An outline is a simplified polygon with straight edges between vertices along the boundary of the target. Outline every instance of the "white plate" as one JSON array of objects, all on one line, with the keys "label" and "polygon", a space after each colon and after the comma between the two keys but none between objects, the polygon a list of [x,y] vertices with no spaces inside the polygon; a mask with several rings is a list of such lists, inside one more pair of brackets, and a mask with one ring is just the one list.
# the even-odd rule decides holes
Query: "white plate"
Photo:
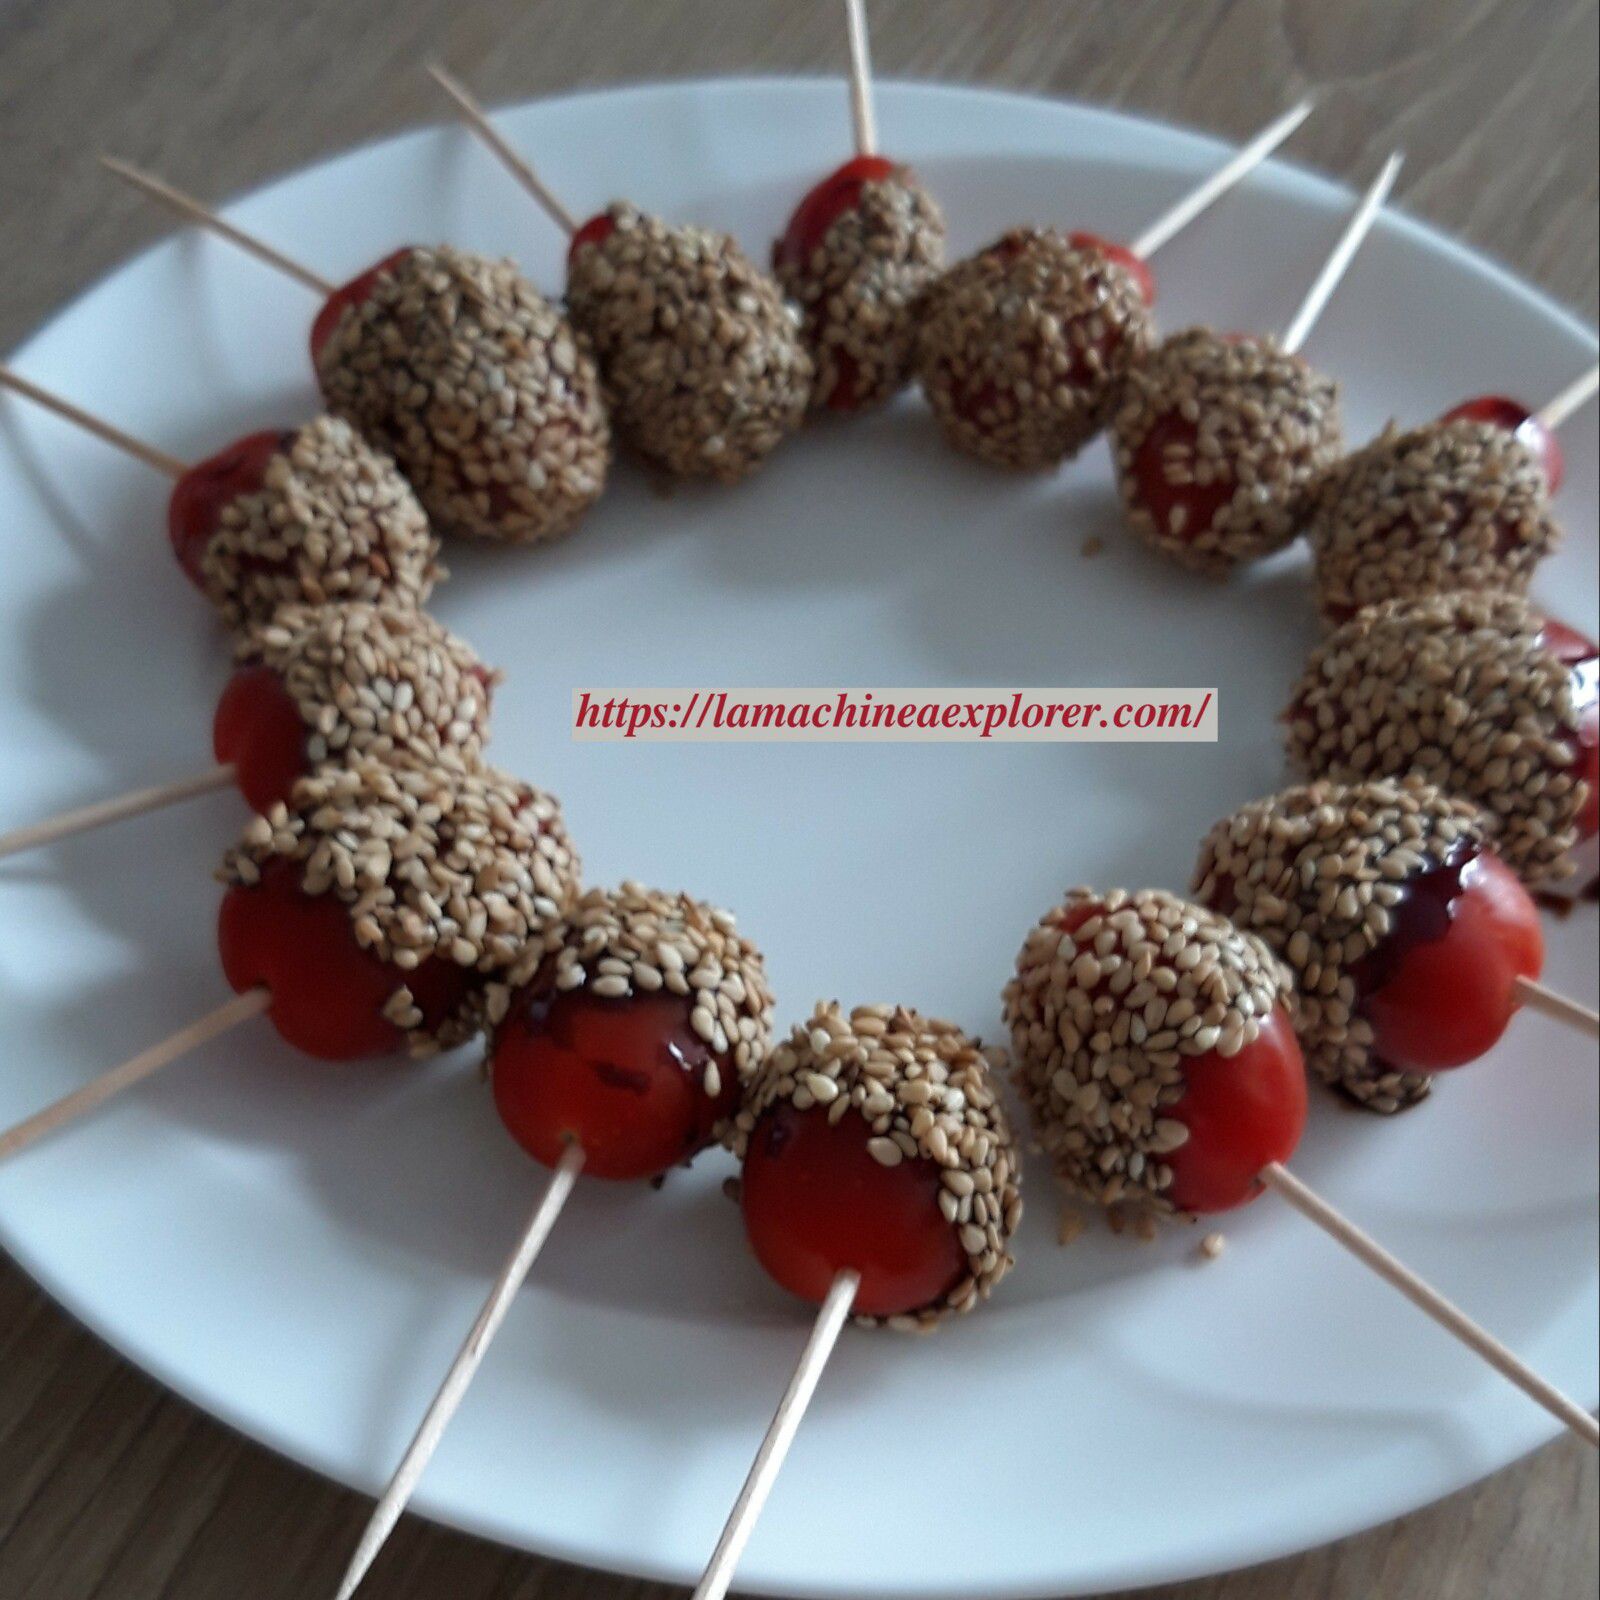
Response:
[{"label": "white plate", "polygon": [[[1103,448],[1055,478],[1012,480],[955,459],[914,400],[869,422],[817,427],[748,486],[655,497],[625,470],[583,534],[547,554],[457,553],[436,611],[507,668],[495,755],[562,794],[594,883],[632,874],[728,902],[767,948],[785,1026],[821,994],[912,1002],[997,1035],[999,989],[1025,929],[1068,881],[1182,884],[1210,820],[1280,781],[1273,715],[1315,630],[1297,558],[1218,588],[1178,575],[1120,533]],[[1255,1561],[1352,1532],[1457,1488],[1546,1440],[1551,1422],[1272,1200],[1230,1220],[1224,1260],[1200,1269],[1191,1232],[1142,1248],[1099,1236],[1056,1251],[1049,1180],[1035,1168],[1020,1265],[991,1308],[929,1341],[849,1333],[741,1570],[746,1589],[812,1596],[1042,1596],[1167,1580]],[[298,1061],[259,1023],[0,1173],[0,1238],[58,1299],[135,1361],[212,1412],[323,1473],[372,1491],[388,1473],[542,1178],[504,1138],[467,1063],[327,1069]],[[806,1324],[745,1255],[719,1154],[662,1193],[584,1185],[425,1482],[420,1510],[481,1534],[593,1565],[688,1580],[708,1553]],[[201,765],[224,645],[163,548],[163,486],[144,470],[17,403],[0,428],[0,819],[12,823]],[[1596,1400],[1595,1053],[1548,1022],[1524,1017],[1496,1058],[1393,1124],[1318,1104],[1299,1169],[1563,1386]],[[243,814],[222,797],[0,868],[0,1122],[15,1119],[217,1002],[209,868]],[[303,291],[192,233],[144,255],[66,311],[16,358],[29,373],[180,452],[311,411]],[[644,684],[1221,684],[1220,747],[573,746],[565,728],[573,685]],[[835,83],[723,82],[592,94],[506,113],[502,124],[580,209],[623,191],[671,216],[727,224],[760,252],[804,186],[845,153],[845,100]],[[1542,398],[1593,358],[1593,336],[1534,293],[1423,228],[1390,216],[1360,259],[1310,351],[1345,381],[1352,438],[1488,390]],[[884,136],[941,194],[960,250],[1035,217],[1126,237],[1219,155],[1211,141],[1096,111],[999,94],[885,85]],[[559,240],[491,159],[453,128],[421,132],[333,160],[240,203],[236,216],[338,276],[411,239],[517,254],[544,285],[559,282]],[[1161,258],[1164,324],[1280,325],[1343,218],[1345,191],[1277,165]],[[1569,541],[1539,585],[1577,625],[1595,627],[1596,472],[1593,421],[1570,428]],[[1591,907],[1549,929],[1556,986],[1594,998],[1597,918]]]}]

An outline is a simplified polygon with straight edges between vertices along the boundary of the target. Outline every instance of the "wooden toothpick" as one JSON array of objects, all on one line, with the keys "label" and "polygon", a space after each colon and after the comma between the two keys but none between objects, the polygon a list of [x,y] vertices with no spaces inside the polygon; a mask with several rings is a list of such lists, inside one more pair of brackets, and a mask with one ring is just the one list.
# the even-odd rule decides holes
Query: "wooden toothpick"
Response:
[{"label": "wooden toothpick", "polygon": [[0,385],[32,401],[174,480],[181,478],[188,469],[185,462],[121,430],[5,367],[0,367]]},{"label": "wooden toothpick", "polygon": [[1516,999],[1522,1004],[1556,1021],[1594,1038],[1600,1038],[1600,1013],[1552,990],[1535,980],[1524,977],[1518,979],[1514,987]]},{"label": "wooden toothpick", "polygon": [[846,0],[847,21],[850,52],[850,94],[855,144],[858,155],[871,156],[877,154],[877,130],[873,96],[870,39],[865,9],[865,0]]},{"label": "wooden toothpick", "polygon": [[70,811],[49,820],[0,834],[0,860],[125,820],[134,818],[224,789],[235,780],[236,767],[228,762],[191,777],[136,791]]},{"label": "wooden toothpick", "polygon": [[799,1427],[850,1312],[860,1286],[859,1274],[847,1270],[836,1278],[820,1310],[792,1378],[772,1420],[705,1573],[693,1593],[692,1600],[722,1600],[727,1594],[738,1564],[796,1436]]},{"label": "wooden toothpick", "polygon": [[1280,341],[1281,349],[1291,354],[1300,350],[1329,302],[1375,222],[1394,185],[1404,161],[1404,154],[1397,150],[1389,158],[1360,201],[1336,244]]},{"label": "wooden toothpick", "polygon": [[1142,232],[1130,245],[1132,253],[1142,259],[1148,259],[1264,161],[1310,116],[1316,102],[1308,97],[1273,121],[1222,165]]},{"label": "wooden toothpick", "polygon": [[1561,391],[1536,413],[1537,420],[1548,430],[1555,431],[1600,390],[1600,364],[1596,364]]},{"label": "wooden toothpick", "polygon": [[545,184],[528,161],[509,144],[493,125],[484,109],[465,87],[442,67],[431,64],[427,70],[436,83],[454,102],[463,121],[501,161],[524,188],[569,237],[577,232],[580,224],[575,216]]},{"label": "wooden toothpick", "polygon": [[205,228],[261,261],[298,282],[322,298],[330,296],[337,286],[253,235],[237,227],[195,198],[121,160],[102,155],[99,160],[107,170],[185,219]]},{"label": "wooden toothpick", "polygon": [[1592,1447],[1600,1448],[1600,1424],[1584,1409],[1532,1371],[1509,1350],[1281,1165],[1273,1162],[1260,1173],[1263,1182],[1402,1295]]},{"label": "wooden toothpick", "polygon": [[566,1204],[584,1164],[584,1153],[576,1143],[570,1143],[552,1174],[543,1195],[496,1280],[478,1316],[367,1525],[339,1589],[337,1600],[351,1600],[397,1522],[467,1391],[507,1313]]},{"label": "wooden toothpick", "polygon": [[228,1002],[167,1038],[0,1135],[0,1163],[8,1159],[52,1133],[58,1131],[196,1049],[269,1009],[272,1000],[267,990],[258,988],[233,997]]}]

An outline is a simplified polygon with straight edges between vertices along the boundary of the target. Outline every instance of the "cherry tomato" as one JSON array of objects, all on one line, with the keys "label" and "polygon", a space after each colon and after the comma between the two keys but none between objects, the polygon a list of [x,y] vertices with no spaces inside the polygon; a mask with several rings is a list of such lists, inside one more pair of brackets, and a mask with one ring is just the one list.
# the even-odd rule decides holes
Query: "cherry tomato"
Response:
[{"label": "cherry tomato", "polygon": [[1462,1066],[1482,1056],[1500,1039],[1518,1005],[1514,988],[1518,977],[1537,978],[1543,966],[1543,938],[1536,905],[1513,872],[1487,850],[1455,866],[1444,865],[1409,882],[1410,897],[1395,908],[1396,927],[1355,973],[1363,1010],[1375,1032],[1374,1052],[1387,1065],[1406,1071],[1434,1072]]},{"label": "cherry tomato", "polygon": [[1152,271],[1144,260],[1125,247],[1088,232],[1074,232],[1069,235],[1069,243],[1076,248],[1097,253],[1124,269],[1133,277],[1147,306],[1153,306],[1156,299],[1156,287]]},{"label": "cherry tomato", "polygon": [[601,246],[615,231],[615,219],[606,212],[602,212],[589,219],[574,233],[570,242],[567,256],[569,267],[582,248],[590,245]]},{"label": "cherry tomato", "polygon": [[385,963],[357,943],[347,909],[333,894],[310,896],[301,889],[297,866],[282,860],[269,863],[257,885],[231,887],[224,898],[219,919],[219,950],[226,979],[239,994],[264,986],[272,994],[271,1021],[288,1044],[315,1058],[334,1062],[393,1054],[405,1044],[403,1032],[383,1016],[383,1008],[402,984],[412,990],[427,1027],[436,1026],[461,1005],[479,979],[472,971],[438,959],[427,960],[411,973]]},{"label": "cherry tomato", "polygon": [[197,588],[204,588],[203,565],[204,555],[219,526],[222,512],[232,501],[260,490],[268,464],[293,441],[293,433],[269,431],[248,435],[186,471],[176,483],[169,502],[168,517],[169,540],[180,567]]},{"label": "cherry tomato", "polygon": [[[569,1140],[582,1146],[588,1175],[619,1180],[651,1179],[690,1159],[710,1142],[715,1124],[736,1109],[740,1090],[731,1062],[714,1054],[690,1025],[691,1002],[686,996],[658,993],[613,1000],[579,989],[556,993],[534,985],[522,990],[496,1032],[489,1057],[495,1103],[504,1124],[523,1149],[546,1166],[556,1166]],[[705,1068],[716,1058],[721,1082],[715,1098],[705,1093]]]},{"label": "cherry tomato", "polygon": [[1553,618],[1546,618],[1542,624],[1540,635],[1541,645],[1565,665],[1576,666],[1595,658],[1600,652],[1600,645],[1568,625]]},{"label": "cherry tomato", "polygon": [[[1168,479],[1165,469],[1167,450],[1179,446],[1192,460],[1199,435],[1198,426],[1174,411],[1157,418],[1136,452],[1132,471],[1138,498],[1161,534],[1188,541],[1198,538],[1209,529],[1218,513],[1232,500],[1236,487],[1231,477],[1214,478],[1210,483],[1174,483]],[[1183,513],[1181,529],[1173,530],[1172,515],[1180,507]]]},{"label": "cherry tomato", "polygon": [[904,1161],[892,1169],[879,1163],[866,1148],[870,1135],[863,1119],[854,1110],[832,1125],[821,1107],[802,1111],[782,1102],[766,1113],[751,1134],[741,1185],[741,1202],[747,1234],[759,1262],[782,1287],[806,1301],[821,1304],[840,1271],[853,1267],[863,1280],[853,1307],[858,1314],[877,1317],[913,1314],[944,1299],[961,1281],[970,1266],[957,1234],[940,1209],[941,1178],[937,1165],[925,1160]]},{"label": "cherry tomato", "polygon": [[308,730],[297,705],[277,673],[264,665],[242,668],[231,678],[218,704],[213,725],[213,747],[217,762],[235,765],[237,785],[254,811],[265,812],[276,802],[287,802],[296,781],[307,773],[309,767],[306,748]]},{"label": "cherry tomato", "polygon": [[1166,1194],[1178,1208],[1199,1215],[1239,1208],[1262,1192],[1258,1174],[1270,1163],[1288,1161],[1299,1144],[1307,1117],[1308,1095],[1303,1058],[1288,1014],[1280,1005],[1262,1022],[1257,1038],[1230,1058],[1212,1052],[1182,1061],[1186,1086],[1183,1098],[1163,1114],[1188,1126],[1190,1139],[1164,1158],[1173,1170],[1173,1182]]},{"label": "cherry tomato", "polygon": [[868,182],[881,182],[893,176],[898,170],[895,163],[875,154],[854,157],[817,184],[804,196],[794,212],[782,237],[774,246],[773,263],[775,268],[804,269],[836,220],[859,205],[864,187]]},{"label": "cherry tomato", "polygon": [[369,296],[380,278],[403,262],[413,251],[413,247],[406,247],[389,255],[330,295],[313,322],[310,339],[311,356],[314,366],[319,363],[322,352],[345,311],[358,306]]},{"label": "cherry tomato", "polygon": [[1490,424],[1514,435],[1541,464],[1550,493],[1555,494],[1563,484],[1565,468],[1563,452],[1554,433],[1518,402],[1502,396],[1481,396],[1463,403],[1445,414],[1444,421],[1467,420]]}]

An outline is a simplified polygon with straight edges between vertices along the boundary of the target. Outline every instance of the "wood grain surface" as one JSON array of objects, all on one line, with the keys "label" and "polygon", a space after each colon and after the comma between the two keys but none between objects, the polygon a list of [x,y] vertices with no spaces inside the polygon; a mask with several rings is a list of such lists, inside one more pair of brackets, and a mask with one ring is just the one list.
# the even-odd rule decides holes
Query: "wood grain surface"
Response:
[{"label": "wood grain surface", "polygon": [[[839,71],[845,52],[838,0],[141,0],[0,0],[0,350],[167,225],[92,167],[97,148],[134,158],[215,199],[355,143],[442,115],[418,65],[435,56],[460,71],[491,104],[595,83],[710,74]],[[1309,87],[1324,104],[1295,144],[1298,157],[1345,176],[1361,176],[1396,143],[1410,152],[1399,203],[1498,257],[1592,320],[1597,303],[1596,8],[1594,0],[871,0],[880,74],[986,83],[1084,98],[1240,136]],[[162,1391],[61,1315],[11,1266],[0,1261],[0,1600],[297,1600],[329,1594],[368,1510],[366,1503],[246,1443]],[[1160,1600],[1577,1600],[1597,1592],[1596,1457],[1564,1441],[1473,1490],[1385,1529],[1261,1570],[1161,1591]],[[408,1520],[373,1574],[373,1600],[668,1600],[679,1591],[559,1567]]]}]

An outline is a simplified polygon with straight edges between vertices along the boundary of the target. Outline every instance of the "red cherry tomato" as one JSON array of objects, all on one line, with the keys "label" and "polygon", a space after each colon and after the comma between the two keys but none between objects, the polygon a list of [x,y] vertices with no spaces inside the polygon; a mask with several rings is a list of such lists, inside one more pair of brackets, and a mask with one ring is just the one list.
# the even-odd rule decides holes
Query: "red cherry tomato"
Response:
[{"label": "red cherry tomato", "polygon": [[868,182],[880,182],[893,176],[897,170],[896,164],[880,156],[867,155],[854,158],[823,179],[804,196],[794,212],[782,237],[774,246],[773,263],[775,268],[804,269],[836,220],[859,205],[864,187]]},{"label": "red cherry tomato", "polygon": [[[1219,512],[1232,500],[1236,486],[1231,477],[1215,478],[1207,484],[1170,482],[1164,466],[1169,448],[1179,447],[1192,458],[1199,435],[1198,427],[1175,411],[1157,418],[1135,454],[1132,472],[1138,499],[1162,535],[1190,542],[1206,532]],[[1172,513],[1182,508],[1182,528],[1174,530]]]},{"label": "red cherry tomato", "polygon": [[247,436],[185,472],[175,483],[168,509],[168,537],[180,567],[198,589],[204,587],[202,565],[207,547],[217,531],[223,510],[231,502],[260,489],[269,462],[292,442],[293,434],[269,430]]},{"label": "red cherry tomato", "polygon": [[410,989],[424,1015],[425,1026],[435,1026],[460,1006],[478,981],[475,973],[439,959],[427,960],[410,974],[389,965],[357,944],[346,907],[333,894],[309,896],[300,887],[297,867],[285,860],[268,864],[258,885],[231,887],[224,898],[219,919],[219,951],[227,982],[241,994],[262,986],[271,992],[270,1018],[287,1043],[314,1058],[336,1062],[393,1054],[405,1044],[401,1030],[383,1016],[383,1008],[402,984]]},{"label": "red cherry tomato", "polygon": [[1180,1209],[1200,1215],[1239,1208],[1262,1192],[1258,1174],[1271,1162],[1287,1162],[1299,1144],[1307,1117],[1308,1095],[1303,1058],[1287,1012],[1279,1006],[1263,1021],[1256,1039],[1230,1058],[1214,1052],[1183,1061],[1185,1096],[1163,1114],[1188,1126],[1190,1139],[1165,1158],[1174,1171],[1168,1196]]},{"label": "red cherry tomato", "polygon": [[1481,422],[1500,428],[1518,438],[1541,464],[1551,495],[1555,494],[1563,484],[1565,468],[1563,452],[1554,433],[1518,402],[1502,396],[1481,396],[1463,403],[1445,414],[1444,421],[1465,420]]},{"label": "red cherry tomato", "polygon": [[296,704],[277,673],[264,665],[242,668],[231,678],[218,704],[213,725],[213,749],[218,763],[232,763],[236,769],[236,781],[248,804],[257,812],[265,812],[276,802],[286,802],[296,781],[309,771],[306,747],[308,729]]},{"label": "red cherry tomato", "polygon": [[615,231],[615,220],[609,213],[602,212],[589,219],[572,235],[567,256],[569,267],[582,248],[590,245],[601,246]]},{"label": "red cherry tomato", "polygon": [[547,1166],[557,1165],[569,1140],[582,1146],[587,1175],[620,1180],[651,1179],[689,1160],[710,1142],[714,1125],[737,1107],[739,1088],[732,1064],[716,1057],[721,1083],[715,1099],[704,1092],[705,1069],[715,1055],[690,1025],[691,1002],[684,996],[658,993],[611,1000],[580,989],[555,994],[532,985],[520,993],[495,1035],[489,1059],[496,1107],[508,1131],[529,1154]]},{"label": "red cherry tomato", "polygon": [[[1482,1056],[1500,1039],[1518,1005],[1514,988],[1518,977],[1537,978],[1543,966],[1543,938],[1536,905],[1513,872],[1491,852],[1483,852],[1456,869],[1442,868],[1418,881],[1430,880],[1427,901],[1402,902],[1391,938],[1368,958],[1367,974],[1357,973],[1358,986],[1364,987],[1375,970],[1381,979],[1364,993],[1363,1008],[1375,1031],[1374,1051],[1386,1065],[1407,1071],[1434,1072],[1462,1066]],[[1407,906],[1418,907],[1408,918]]]},{"label": "red cherry tomato", "polygon": [[1541,626],[1540,643],[1563,664],[1575,666],[1596,658],[1600,648],[1594,641],[1568,625],[1553,618],[1546,618]]},{"label": "red cherry tomato", "polygon": [[1074,232],[1069,235],[1069,243],[1076,248],[1097,253],[1126,270],[1134,279],[1146,306],[1153,306],[1156,299],[1156,286],[1152,271],[1146,262],[1126,247],[1087,232]]},{"label": "red cherry tomato", "polygon": [[330,295],[313,322],[310,339],[310,346],[313,365],[318,365],[323,350],[345,311],[358,306],[370,295],[378,280],[401,263],[412,253],[413,247],[406,247],[389,255]]},{"label": "red cherry tomato", "polygon": [[821,1304],[840,1271],[853,1267],[863,1279],[853,1309],[863,1316],[886,1317],[912,1314],[944,1299],[963,1278],[969,1263],[956,1232],[939,1207],[940,1169],[926,1160],[905,1161],[892,1169],[879,1163],[867,1149],[869,1134],[861,1116],[853,1110],[833,1125],[820,1107],[802,1111],[784,1102],[771,1109],[752,1131],[741,1182],[741,1202],[748,1238],[761,1265],[784,1288],[806,1301]]}]

